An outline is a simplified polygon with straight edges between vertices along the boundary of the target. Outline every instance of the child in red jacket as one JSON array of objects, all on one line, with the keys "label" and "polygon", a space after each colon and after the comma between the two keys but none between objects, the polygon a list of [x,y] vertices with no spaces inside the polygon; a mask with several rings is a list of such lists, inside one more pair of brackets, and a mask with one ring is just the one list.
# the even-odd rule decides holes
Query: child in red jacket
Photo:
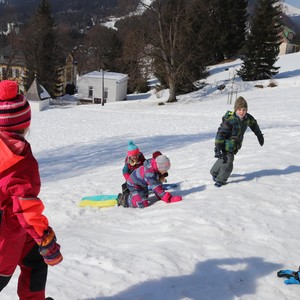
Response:
[{"label": "child in red jacket", "polygon": [[48,223],[48,219],[43,215],[44,205],[38,197],[40,189],[40,177],[37,162],[33,156],[30,145],[24,137],[30,125],[31,111],[29,103],[22,95],[18,94],[18,84],[13,81],[5,80],[0,83],[0,292],[8,283],[18,265],[20,269],[17,294],[21,300],[45,300],[45,289],[48,265],[54,266],[62,261],[59,244],[56,243],[56,235]]}]

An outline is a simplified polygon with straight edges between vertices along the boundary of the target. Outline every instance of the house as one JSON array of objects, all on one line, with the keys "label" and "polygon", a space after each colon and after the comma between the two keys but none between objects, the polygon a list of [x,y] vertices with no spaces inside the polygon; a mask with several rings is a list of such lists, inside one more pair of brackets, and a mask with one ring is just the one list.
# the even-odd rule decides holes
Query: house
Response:
[{"label": "house", "polygon": [[[24,78],[26,73],[26,65],[25,56],[22,50],[18,48],[14,48],[10,45],[0,48],[0,80],[7,79],[13,80],[17,81],[19,85],[20,91],[25,92],[24,82]],[[77,72],[77,62],[74,58],[72,54],[68,54],[65,60],[61,60],[61,66],[59,69],[60,77],[58,78],[60,86],[59,90],[53,95],[58,97],[64,95],[66,92],[67,86],[76,86]]]},{"label": "house", "polygon": [[17,81],[19,85],[20,91],[24,91],[23,81],[23,77],[25,73],[25,58],[23,53],[21,49],[15,48],[10,45],[7,46],[0,49],[0,80],[8,79],[11,80]]},{"label": "house", "polygon": [[[121,101],[126,99],[127,95],[128,75],[126,74],[112,72],[102,71],[93,71],[82,76],[78,78],[77,82],[78,94],[79,100],[83,102],[88,101],[94,103],[101,103],[109,102]],[[104,102],[102,101],[104,98]]]},{"label": "house", "polygon": [[41,111],[47,109],[49,106],[49,102],[51,98],[51,97],[44,87],[39,84],[36,78],[35,78],[27,92],[25,94],[26,99],[29,101],[32,111]]},{"label": "house", "polygon": [[296,33],[289,28],[285,26],[282,26],[281,36],[282,40],[280,46],[280,51],[279,55],[287,54],[292,53],[299,51],[299,46],[294,44],[293,43]]},{"label": "house", "polygon": [[[77,78],[77,62],[74,58],[72,54],[68,54],[67,57],[64,62],[61,63],[62,67],[61,68],[62,71],[59,80],[61,83],[61,87],[59,91],[54,95],[56,96],[61,96],[67,93],[68,94],[74,94],[74,91],[77,84],[76,82]],[[73,90],[73,92],[69,91]]]}]

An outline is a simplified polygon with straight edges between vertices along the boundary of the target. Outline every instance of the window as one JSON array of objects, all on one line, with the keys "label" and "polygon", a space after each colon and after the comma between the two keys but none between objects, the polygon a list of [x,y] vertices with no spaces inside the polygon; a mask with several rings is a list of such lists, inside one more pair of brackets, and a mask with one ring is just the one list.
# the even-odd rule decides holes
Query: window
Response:
[{"label": "window", "polygon": [[93,87],[91,86],[89,86],[88,91],[88,98],[93,98]]},{"label": "window", "polygon": [[20,74],[19,69],[15,69],[15,77],[18,78],[20,77]]}]

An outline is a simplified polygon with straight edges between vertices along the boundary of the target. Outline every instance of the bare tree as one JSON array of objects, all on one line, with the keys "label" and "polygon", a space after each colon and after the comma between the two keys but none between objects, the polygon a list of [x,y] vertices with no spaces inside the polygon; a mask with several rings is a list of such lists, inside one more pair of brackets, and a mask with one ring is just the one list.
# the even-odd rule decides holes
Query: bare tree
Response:
[{"label": "bare tree", "polygon": [[1,16],[0,21],[0,30],[6,28],[6,30],[1,34],[2,40],[1,46],[3,46],[1,50],[4,60],[5,67],[2,68],[2,80],[9,79],[14,79],[12,72],[12,66],[17,63],[21,63],[17,60],[18,56],[21,56],[21,49],[20,47],[21,43],[21,39],[18,33],[19,28],[14,20],[16,19],[15,13],[15,9],[4,4],[4,8],[0,15]]},{"label": "bare tree", "polygon": [[[198,1],[184,0],[156,0],[150,5],[142,4],[146,9],[146,13],[152,25],[145,28],[145,34],[153,48],[151,54],[154,61],[156,72],[169,89],[170,94],[167,102],[177,102],[176,94],[179,86],[189,85],[190,89],[193,85],[193,80],[200,79],[205,73],[205,68],[203,62],[198,58],[202,56],[200,33],[202,30],[203,22],[198,23],[197,30],[199,31],[195,33],[195,13],[191,8]],[[193,67],[193,62],[199,64]]]},{"label": "bare tree", "polygon": [[118,71],[118,59],[120,55],[121,50],[121,46],[115,30],[106,27],[102,25],[97,25],[88,31],[88,32],[81,46],[77,47],[75,54],[79,61],[78,70],[81,74],[83,74],[90,71],[103,69],[107,70],[111,70]]},{"label": "bare tree", "polygon": [[[168,102],[176,102],[176,88],[177,76],[183,64],[177,64],[176,60],[176,56],[180,35],[180,28],[185,10],[185,0],[178,0],[168,1],[167,5],[162,5],[162,1],[158,0],[154,1],[153,5],[149,6],[141,2],[141,3],[151,14],[155,22],[153,25],[154,30],[148,29],[146,34],[151,44],[154,48],[152,52],[153,57],[163,70],[166,76],[166,82],[170,91]],[[171,11],[173,15],[169,15]]]},{"label": "bare tree", "polygon": [[129,75],[128,90],[130,92],[144,92],[148,91],[147,81],[153,72],[151,68],[152,68],[152,63],[151,58],[148,51],[149,47],[145,39],[144,31],[143,29],[145,25],[144,20],[141,16],[132,16],[119,21],[115,26],[118,28],[118,35],[122,43],[122,54],[120,63],[121,71]]}]

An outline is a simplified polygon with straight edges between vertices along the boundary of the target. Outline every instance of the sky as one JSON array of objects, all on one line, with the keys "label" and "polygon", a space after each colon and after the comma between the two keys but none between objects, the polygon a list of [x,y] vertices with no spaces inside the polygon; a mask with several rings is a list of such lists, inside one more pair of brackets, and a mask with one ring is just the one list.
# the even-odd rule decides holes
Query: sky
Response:
[{"label": "sky", "polygon": [[286,0],[284,1],[285,3],[300,9],[300,0]]},{"label": "sky", "polygon": [[[98,105],[76,105],[76,101],[60,100],[66,105],[53,105],[43,112],[33,112],[31,129],[27,138],[39,163],[42,185],[40,196],[45,206],[45,214],[56,233],[64,259],[60,265],[49,268],[47,295],[60,300],[235,300],[299,299],[300,285],[287,286],[275,275],[279,269],[297,269],[300,263],[299,257],[300,163],[299,149],[300,137],[300,53],[281,56],[276,64],[282,68],[274,80],[278,87],[268,87],[270,81],[242,82],[233,75],[242,63],[238,60],[212,67],[204,89],[180,96],[177,103],[167,105],[168,91],[151,91],[145,94],[128,95],[128,101]],[[177,183],[178,187],[169,191],[174,195],[181,195],[184,201],[170,204],[150,198],[154,202],[149,208],[139,209],[117,207],[103,208],[79,207],[81,198],[90,195],[119,193],[123,182],[122,171],[128,140],[133,140],[148,159],[154,151],[159,150],[171,159],[168,183]],[[248,101],[249,113],[255,117],[265,137],[265,145],[261,147],[253,133],[249,130],[245,134],[243,146],[235,158],[234,169],[227,185],[220,188],[215,187],[209,172],[214,162],[214,138],[222,117],[227,110],[232,110],[236,96],[242,96]],[[17,299],[16,288],[19,271],[17,269],[11,281],[1,294],[1,300]],[[222,83],[227,87],[221,91],[216,88]],[[264,88],[256,88],[257,83]]]}]

